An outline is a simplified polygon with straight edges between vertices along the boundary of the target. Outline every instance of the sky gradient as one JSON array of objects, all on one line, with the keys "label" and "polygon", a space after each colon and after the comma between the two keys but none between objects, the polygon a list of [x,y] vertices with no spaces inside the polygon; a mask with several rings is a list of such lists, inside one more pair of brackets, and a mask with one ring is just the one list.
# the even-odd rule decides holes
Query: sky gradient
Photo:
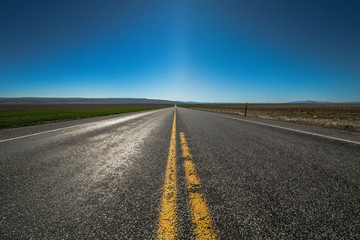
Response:
[{"label": "sky gradient", "polygon": [[299,100],[309,100],[343,102],[360,100],[360,1],[305,0],[299,1],[274,1],[186,0],[181,1],[139,0],[120,1],[116,0],[40,1],[2,0],[0,6],[0,97],[132,97],[190,101],[223,102],[285,102]]}]

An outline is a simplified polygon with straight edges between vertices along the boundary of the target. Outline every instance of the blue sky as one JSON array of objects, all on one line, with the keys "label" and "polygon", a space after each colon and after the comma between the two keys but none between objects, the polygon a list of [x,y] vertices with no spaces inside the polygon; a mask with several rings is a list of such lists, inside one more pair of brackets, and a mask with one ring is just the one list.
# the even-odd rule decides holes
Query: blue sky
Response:
[{"label": "blue sky", "polygon": [[98,1],[92,0],[66,1],[32,1],[4,0],[0,4],[0,97],[139,97],[176,100],[223,102],[284,102],[297,100],[360,101],[360,1],[305,0],[299,1],[278,0],[270,1],[191,0],[176,1],[166,0]]}]

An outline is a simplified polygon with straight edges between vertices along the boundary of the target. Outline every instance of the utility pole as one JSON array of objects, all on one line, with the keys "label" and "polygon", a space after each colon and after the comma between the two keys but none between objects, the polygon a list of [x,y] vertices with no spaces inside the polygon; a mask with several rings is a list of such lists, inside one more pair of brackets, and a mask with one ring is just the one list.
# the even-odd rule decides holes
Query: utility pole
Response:
[{"label": "utility pole", "polygon": [[246,118],[247,112],[248,103],[246,102],[245,109],[245,113],[244,115]]}]

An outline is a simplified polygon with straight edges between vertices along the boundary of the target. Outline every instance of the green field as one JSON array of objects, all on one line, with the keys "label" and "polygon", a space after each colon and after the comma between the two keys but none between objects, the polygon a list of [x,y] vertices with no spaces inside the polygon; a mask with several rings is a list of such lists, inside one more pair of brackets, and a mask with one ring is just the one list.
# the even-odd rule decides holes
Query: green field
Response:
[{"label": "green field", "polygon": [[133,112],[156,109],[167,107],[162,105],[140,105],[138,106],[134,104],[130,106],[128,105],[121,106],[117,105],[116,106],[108,105],[62,105],[38,105],[40,106],[12,105],[0,106],[0,129],[11,128],[34,125],[69,120],[80,119],[101,116]]}]

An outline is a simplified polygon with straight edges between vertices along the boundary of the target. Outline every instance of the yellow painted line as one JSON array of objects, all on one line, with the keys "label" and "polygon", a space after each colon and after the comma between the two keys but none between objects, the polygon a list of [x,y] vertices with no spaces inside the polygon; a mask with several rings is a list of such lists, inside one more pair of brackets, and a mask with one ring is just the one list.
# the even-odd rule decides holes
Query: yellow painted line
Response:
[{"label": "yellow painted line", "polygon": [[202,187],[198,176],[196,170],[194,162],[193,162],[191,153],[190,153],[187,141],[183,132],[181,132],[180,136],[182,151],[182,155],[184,159],[184,164],[186,179],[186,188],[188,192],[189,196],[189,201],[191,212],[193,225],[195,234],[197,239],[218,239],[218,236],[215,225],[212,220],[209,208],[206,202],[204,194],[202,192]]},{"label": "yellow painted line", "polygon": [[177,180],[176,171],[177,173],[176,164],[176,107],[174,113],[174,117],[168,157],[166,170],[165,177],[164,191],[163,193],[158,226],[158,232],[157,239],[178,239],[177,218],[177,186],[176,182]]}]

